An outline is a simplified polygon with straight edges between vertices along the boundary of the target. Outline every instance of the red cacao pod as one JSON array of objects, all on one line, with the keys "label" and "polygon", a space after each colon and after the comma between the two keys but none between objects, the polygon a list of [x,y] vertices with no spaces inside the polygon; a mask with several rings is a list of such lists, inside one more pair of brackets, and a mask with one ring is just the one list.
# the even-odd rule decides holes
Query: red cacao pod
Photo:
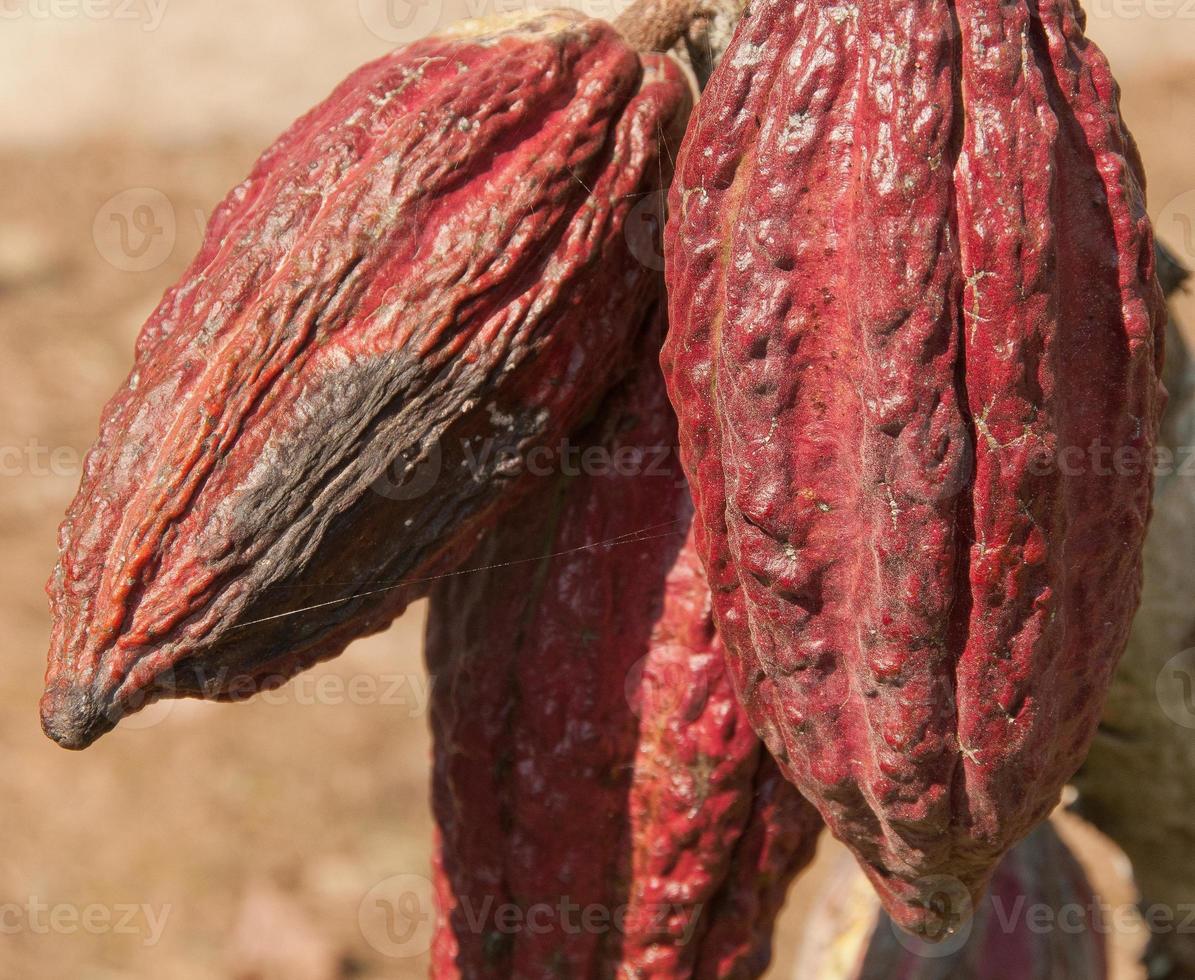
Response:
[{"label": "red cacao pod", "polygon": [[976,900],[1002,854],[1047,815],[1084,755],[1138,598],[1141,544],[1149,510],[1151,454],[1162,396],[1158,378],[1163,320],[1137,154],[1118,114],[1116,87],[1102,56],[1083,36],[1082,14],[1070,0],[947,3],[919,0],[848,8],[812,4],[754,3],[701,100],[678,160],[665,247],[672,323],[664,360],[698,515],[698,535],[736,683],[757,729],[789,775],[863,863],[895,919],[914,931],[938,928],[928,902],[948,875]]},{"label": "red cacao pod", "polygon": [[993,876],[989,893],[983,898],[970,921],[944,945],[930,945],[898,932],[855,867],[845,863],[817,902],[802,947],[797,974],[827,980],[1002,980],[1013,977],[1029,980],[1103,980],[1108,974],[1107,934],[1111,926],[1081,866],[1050,823],[1046,821],[1004,856]]},{"label": "red cacao pod", "polygon": [[[811,861],[823,822],[815,809],[782,777],[770,756],[759,745],[735,693],[713,623],[712,598],[690,531],[664,582],[664,603],[639,670],[632,670],[633,702],[639,722],[628,808],[631,850],[627,913],[616,975],[627,978],[744,978],[761,976],[770,961],[772,928],[792,878]],[[674,479],[684,480],[677,464]]]},{"label": "red cacao pod", "polygon": [[[1195,935],[1190,914],[1195,868],[1195,828],[1189,816],[1195,809],[1195,737],[1195,715],[1191,679],[1195,664],[1195,567],[1190,560],[1195,547],[1195,487],[1191,484],[1192,448],[1195,444],[1195,362],[1173,320],[1168,331],[1165,379],[1169,397],[1160,435],[1152,517],[1144,551],[1144,588],[1124,657],[1114,676],[1099,727],[1090,751],[1074,781],[1079,794],[1076,809],[1121,847],[1129,859],[1152,935],[1147,955],[1152,975],[1172,979],[1195,977]],[[1149,920],[1148,910],[1164,910],[1169,918]]]},{"label": "red cacao pod", "polygon": [[[436,976],[596,976],[680,978],[694,976],[707,952],[728,963],[746,945],[761,959],[783,885],[810,857],[821,819],[791,786],[768,783],[759,744],[733,694],[713,627],[709,592],[687,533],[692,511],[675,452],[675,423],[650,344],[644,365],[608,398],[593,426],[577,437],[583,471],[564,476],[511,512],[465,564],[481,570],[445,578],[431,591],[427,643],[435,749],[434,805],[440,829],[440,892],[447,892],[433,954]],[[720,908],[744,915],[720,922]]]},{"label": "red cacao pod", "polygon": [[[160,696],[242,697],[338,652],[353,638],[385,626],[425,586],[403,584],[454,564],[526,478],[512,460],[554,443],[583,420],[628,364],[632,330],[655,297],[657,273],[636,260],[623,233],[630,210],[669,179],[670,148],[687,114],[689,89],[678,68],[662,56],[636,54],[607,24],[563,12],[465,29],[413,43],[361,68],[282,136],[215,212],[198,256],[141,329],[133,373],[108,405],[77,496],[60,531],[60,559],[48,586],[54,622],[42,725],[66,747],[83,748],[135,707]],[[435,472],[428,486],[388,483],[392,466],[426,464]]]},{"label": "red cacao pod", "polygon": [[726,877],[707,915],[708,923],[693,975],[698,980],[746,980],[762,976],[771,962],[774,925],[793,879],[812,861],[823,823],[817,810],[787,781],[770,755],[764,750],[757,770],[750,817],[734,849]]}]

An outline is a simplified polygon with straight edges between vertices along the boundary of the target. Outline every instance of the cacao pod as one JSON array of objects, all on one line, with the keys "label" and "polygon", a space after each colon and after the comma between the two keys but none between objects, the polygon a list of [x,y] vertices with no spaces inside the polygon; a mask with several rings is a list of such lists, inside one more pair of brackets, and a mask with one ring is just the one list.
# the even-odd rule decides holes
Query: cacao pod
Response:
[{"label": "cacao pod", "polygon": [[772,933],[792,879],[812,861],[822,825],[819,813],[785,778],[770,755],[764,750],[757,770],[751,814],[731,856],[729,871],[707,915],[708,923],[693,975],[698,980],[745,980],[762,976],[772,960]]},{"label": "cacao pod", "polygon": [[665,245],[671,321],[665,367],[698,516],[697,535],[736,684],[757,729],[785,771],[860,859],[896,921],[913,931],[936,932],[939,916],[927,907],[946,875],[976,901],[1000,856],[1048,814],[1087,749],[1138,599],[1141,546],[1149,510],[1151,454],[1162,396],[1158,378],[1164,320],[1136,151],[1118,115],[1116,86],[1072,1],[915,3],[852,5],[754,3],[699,103],[678,160]]},{"label": "cacao pod", "polygon": [[[631,859],[627,912],[617,975],[626,978],[744,978],[761,976],[770,961],[772,928],[793,877],[811,861],[823,821],[814,808],[785,780],[758,741],[736,698],[713,622],[711,596],[690,531],[665,580],[663,609],[651,635],[632,696],[639,722],[629,801]],[[678,486],[684,479],[677,464],[672,475]],[[684,496],[686,524],[691,513],[686,489]]]},{"label": "cacao pod", "polygon": [[1190,907],[1195,871],[1195,829],[1189,816],[1195,808],[1195,744],[1191,678],[1195,672],[1195,570],[1190,559],[1195,547],[1195,488],[1192,484],[1192,448],[1195,444],[1195,365],[1179,329],[1168,332],[1165,380],[1170,396],[1159,439],[1158,468],[1151,522],[1144,550],[1144,588],[1124,657],[1113,678],[1102,719],[1088,756],[1075,779],[1079,812],[1116,841],[1130,859],[1144,908],[1162,906],[1168,917],[1153,923],[1150,977],[1195,978],[1195,937],[1190,928],[1175,927]]},{"label": "cacao pod", "polygon": [[990,891],[982,900],[964,932],[951,937],[948,945],[930,946],[897,931],[854,865],[844,863],[819,899],[805,936],[795,975],[823,980],[1006,980],[1013,977],[1029,980],[1101,980],[1109,975],[1106,939],[1109,923],[1101,916],[1096,896],[1080,865],[1049,822],[1043,823],[1004,856],[993,877]]},{"label": "cacao pod", "polygon": [[[657,272],[637,261],[625,236],[627,216],[640,199],[663,188],[691,96],[679,68],[663,56],[637,54],[606,24],[566,12],[460,28],[407,46],[361,68],[282,136],[215,211],[199,254],[140,331],[132,373],[107,407],[77,495],[59,532],[60,557],[48,587],[54,622],[42,717],[46,733],[66,747],[83,748],[130,711],[160,696],[243,697],[336,653],[356,637],[383,627],[427,586],[419,580],[455,564],[527,479],[521,460],[575,428],[628,365],[632,331],[655,298]],[[394,467],[416,469],[413,478],[394,486]]]},{"label": "cacao pod", "polygon": [[511,512],[464,565],[480,569],[440,580],[431,592],[426,650],[432,685],[432,725],[435,738],[433,803],[440,829],[443,903],[434,954],[437,976],[603,977],[693,977],[707,951],[728,963],[743,944],[765,962],[770,927],[787,881],[810,857],[821,819],[790,785],[766,781],[767,763],[729,684],[712,621],[709,592],[687,533],[692,511],[674,450],[675,424],[656,362],[660,324],[642,365],[605,403],[592,427],[578,436],[583,471],[564,476]]}]

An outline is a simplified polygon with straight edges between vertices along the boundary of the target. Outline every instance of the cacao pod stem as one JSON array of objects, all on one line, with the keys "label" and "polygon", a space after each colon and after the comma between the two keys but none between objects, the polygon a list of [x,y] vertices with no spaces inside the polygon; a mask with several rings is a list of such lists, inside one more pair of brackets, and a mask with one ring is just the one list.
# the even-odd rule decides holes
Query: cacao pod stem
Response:
[{"label": "cacao pod stem", "polygon": [[[744,5],[734,0],[710,0],[639,0],[614,20],[614,27],[629,43],[641,51],[666,51],[683,38],[690,38],[704,34],[703,25],[729,22],[728,28],[722,28],[727,38],[720,46],[724,50]],[[711,65],[717,58],[711,57]]]}]

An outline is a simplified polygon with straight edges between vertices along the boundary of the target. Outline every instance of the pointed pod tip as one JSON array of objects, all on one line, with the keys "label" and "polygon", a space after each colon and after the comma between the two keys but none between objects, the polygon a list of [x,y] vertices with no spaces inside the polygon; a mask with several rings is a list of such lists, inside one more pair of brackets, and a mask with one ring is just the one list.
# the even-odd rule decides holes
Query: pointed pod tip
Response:
[{"label": "pointed pod tip", "polygon": [[41,724],[46,735],[62,747],[72,750],[80,750],[89,746],[101,736],[115,727],[115,721],[108,713],[103,702],[89,688],[72,685],[52,685],[47,687],[40,704]]}]

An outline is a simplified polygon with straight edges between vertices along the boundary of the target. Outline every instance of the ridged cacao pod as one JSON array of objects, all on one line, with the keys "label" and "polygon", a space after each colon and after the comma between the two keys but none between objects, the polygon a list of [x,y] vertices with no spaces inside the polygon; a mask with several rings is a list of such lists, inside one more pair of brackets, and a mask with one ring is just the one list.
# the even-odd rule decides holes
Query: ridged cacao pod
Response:
[{"label": "ridged cacao pod", "polygon": [[731,856],[729,871],[707,915],[707,928],[693,975],[698,980],[749,980],[763,975],[771,962],[773,929],[793,879],[812,861],[823,824],[818,811],[788,782],[770,755],[763,749],[756,775],[751,814]]},{"label": "ridged cacao pod", "polygon": [[1101,980],[1108,976],[1107,934],[1111,925],[1100,913],[1098,900],[1083,870],[1049,822],[1040,825],[1002,859],[993,877],[990,889],[961,933],[952,936],[948,945],[931,946],[898,932],[855,867],[845,863],[818,900],[807,925],[796,976],[832,980],[1064,980]]},{"label": "ridged cacao pod", "polygon": [[[85,747],[129,711],[159,696],[243,697],[339,652],[351,639],[383,627],[426,586],[403,584],[454,564],[526,478],[519,464],[535,447],[551,447],[580,422],[627,366],[634,328],[655,299],[657,272],[637,260],[625,234],[630,210],[668,182],[672,148],[686,117],[690,93],[679,69],[664,56],[638,55],[605,23],[560,13],[462,28],[409,45],[361,68],[282,136],[215,211],[198,256],[141,329],[132,374],[108,405],[77,496],[60,530],[60,558],[48,587],[54,623],[42,718],[47,734],[69,748]],[[396,488],[397,466],[415,474]]]},{"label": "ridged cacao pod", "polygon": [[659,344],[649,347],[644,365],[607,399],[594,425],[577,437],[581,470],[561,477],[507,516],[463,565],[481,570],[444,579],[431,592],[426,650],[433,683],[431,719],[435,739],[433,801],[440,830],[441,914],[432,958],[436,977],[635,977],[755,976],[732,967],[743,961],[766,964],[771,925],[789,878],[810,859],[821,820],[814,809],[774,773],[734,696],[713,626],[709,592],[690,538],[691,504],[675,454],[675,422],[655,360]]},{"label": "ridged cacao pod", "polygon": [[1137,154],[1118,114],[1116,85],[1071,1],[849,5],[754,3],[703,96],[678,159],[665,244],[672,327],[664,360],[698,515],[698,538],[737,685],[756,727],[787,773],[863,863],[895,919],[913,931],[936,932],[938,915],[927,906],[947,875],[976,901],[1001,855],[1049,813],[1086,751],[1139,595],[1141,545],[1149,511],[1152,446],[1163,397],[1158,379],[1164,321]]},{"label": "ridged cacao pod", "polygon": [[1170,396],[1159,442],[1159,462],[1151,522],[1144,551],[1144,590],[1123,660],[1115,673],[1101,722],[1089,753],[1074,781],[1079,793],[1076,809],[1119,845],[1131,861],[1143,908],[1162,907],[1170,918],[1151,923],[1150,975],[1174,980],[1195,977],[1195,934],[1187,923],[1195,874],[1195,828],[1189,815],[1195,810],[1195,710],[1191,682],[1195,669],[1195,513],[1192,448],[1195,444],[1195,365],[1178,329],[1168,334],[1165,379]]}]

